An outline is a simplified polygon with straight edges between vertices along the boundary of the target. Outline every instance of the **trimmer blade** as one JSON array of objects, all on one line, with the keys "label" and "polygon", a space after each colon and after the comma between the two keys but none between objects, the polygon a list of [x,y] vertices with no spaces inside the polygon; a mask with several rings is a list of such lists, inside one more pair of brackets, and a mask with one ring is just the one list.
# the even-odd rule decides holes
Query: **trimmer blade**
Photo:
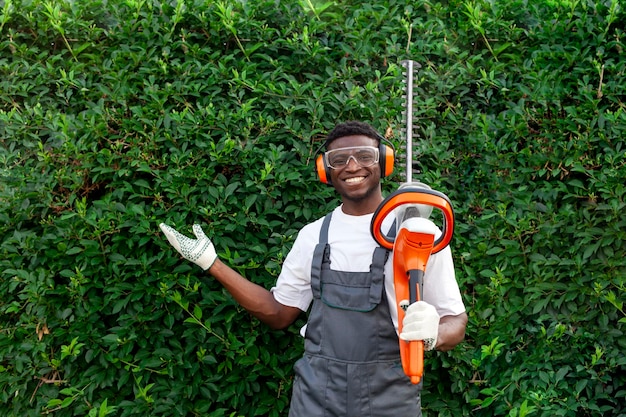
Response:
[{"label": "trimmer blade", "polygon": [[398,163],[404,163],[406,170],[406,183],[412,183],[414,173],[419,173],[419,169],[415,169],[413,161],[414,149],[414,143],[413,139],[418,136],[415,131],[413,124],[413,109],[415,102],[415,98],[414,94],[416,86],[415,81],[416,75],[421,66],[419,63],[411,60],[405,60],[400,62],[404,69],[404,76],[403,80],[404,86],[404,93],[402,97],[404,100],[404,109],[402,113],[402,125],[401,132],[404,138],[403,149],[398,158]]}]

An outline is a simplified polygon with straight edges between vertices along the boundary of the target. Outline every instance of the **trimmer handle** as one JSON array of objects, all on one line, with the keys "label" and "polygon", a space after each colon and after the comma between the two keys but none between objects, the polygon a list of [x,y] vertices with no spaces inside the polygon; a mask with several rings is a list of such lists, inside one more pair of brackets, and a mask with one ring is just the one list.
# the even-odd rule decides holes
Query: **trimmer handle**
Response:
[{"label": "trimmer handle", "polygon": [[373,216],[371,227],[371,231],[374,238],[379,244],[387,249],[392,250],[395,242],[395,238],[390,238],[382,232],[382,224],[384,220],[393,210],[402,205],[409,204],[419,204],[428,205],[440,209],[443,214],[442,234],[433,244],[433,248],[432,253],[437,253],[446,247],[450,242],[453,234],[454,224],[454,214],[450,200],[446,195],[438,191],[417,187],[406,187],[395,191],[386,198],[378,207]]},{"label": "trimmer handle", "polygon": [[[372,219],[371,230],[374,239],[382,246],[393,251],[394,288],[398,305],[398,330],[401,334],[405,315],[404,308],[411,303],[422,300],[423,280],[430,254],[439,252],[448,245],[453,235],[454,215],[450,201],[447,196],[439,192],[418,186],[409,185],[399,189],[386,198],[376,210]],[[443,223],[441,236],[435,240],[438,229],[431,221],[417,216],[409,216],[398,225],[398,232],[394,238],[387,237],[381,230],[382,223],[389,214],[401,205],[413,206],[418,205],[435,207],[441,210],[443,214]],[[410,379],[413,384],[419,383],[423,374],[423,363],[424,345],[423,341],[406,341],[399,339],[401,361],[404,372]],[[403,307],[403,300],[409,301]]]}]

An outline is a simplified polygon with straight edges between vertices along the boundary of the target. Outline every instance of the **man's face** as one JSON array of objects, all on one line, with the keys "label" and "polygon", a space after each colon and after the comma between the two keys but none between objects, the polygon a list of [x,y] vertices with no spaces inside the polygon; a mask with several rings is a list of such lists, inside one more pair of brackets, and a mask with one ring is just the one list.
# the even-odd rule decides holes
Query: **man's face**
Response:
[{"label": "man's face", "polygon": [[[379,204],[380,184],[381,173],[380,170],[380,163],[376,163],[368,167],[364,167],[357,163],[356,158],[350,158],[347,164],[339,168],[330,170],[330,179],[335,189],[341,196],[344,202],[359,203],[368,203],[370,199],[376,199],[376,204]],[[364,146],[374,147],[378,148],[378,142],[371,138],[361,135],[340,137],[330,143],[327,150],[329,151],[337,149]]]}]

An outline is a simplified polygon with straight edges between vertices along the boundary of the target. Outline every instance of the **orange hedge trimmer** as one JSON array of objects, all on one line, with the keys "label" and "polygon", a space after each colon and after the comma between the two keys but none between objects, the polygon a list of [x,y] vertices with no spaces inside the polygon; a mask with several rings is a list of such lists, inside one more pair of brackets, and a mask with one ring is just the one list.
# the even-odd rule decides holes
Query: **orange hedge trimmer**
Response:
[{"label": "orange hedge trimmer", "polygon": [[[398,329],[401,333],[406,309],[409,305],[422,299],[423,280],[428,260],[431,254],[439,252],[448,245],[452,237],[454,225],[454,215],[450,201],[447,196],[421,183],[412,181],[413,164],[412,159],[412,114],[414,61],[404,61],[403,65],[407,68],[406,75],[406,126],[404,130],[406,135],[407,181],[383,201],[374,214],[371,226],[371,231],[374,238],[380,245],[393,251],[393,262],[395,293],[398,304]],[[403,370],[415,385],[419,383],[423,374],[423,363],[424,341],[405,341],[400,339],[400,350]],[[382,232],[381,227],[384,219],[393,212],[396,217],[396,237],[390,237]],[[440,209],[444,217],[440,235],[439,228],[428,218],[433,208]]]}]

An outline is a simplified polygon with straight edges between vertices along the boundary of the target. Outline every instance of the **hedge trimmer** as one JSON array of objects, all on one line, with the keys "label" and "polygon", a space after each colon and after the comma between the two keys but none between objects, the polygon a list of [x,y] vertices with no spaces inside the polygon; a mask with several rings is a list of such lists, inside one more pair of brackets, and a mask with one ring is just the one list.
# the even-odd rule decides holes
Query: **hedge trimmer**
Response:
[{"label": "hedge trimmer", "polygon": [[[412,61],[402,61],[405,68],[406,98],[404,116],[405,126],[402,130],[405,137],[406,175],[406,182],[384,200],[374,214],[371,225],[371,231],[374,238],[380,245],[393,251],[393,266],[395,293],[398,304],[398,329],[401,333],[405,312],[409,305],[421,300],[423,295],[423,281],[429,257],[445,248],[451,240],[454,226],[454,215],[450,201],[447,196],[420,182],[413,182],[412,176],[413,172],[413,77],[419,65]],[[405,341],[400,338],[400,350],[403,369],[413,384],[419,383],[423,374],[424,341]],[[393,212],[396,218],[396,232],[395,237],[384,234],[381,229],[384,219]],[[441,231],[429,218],[433,208],[439,209],[443,215]]]}]

